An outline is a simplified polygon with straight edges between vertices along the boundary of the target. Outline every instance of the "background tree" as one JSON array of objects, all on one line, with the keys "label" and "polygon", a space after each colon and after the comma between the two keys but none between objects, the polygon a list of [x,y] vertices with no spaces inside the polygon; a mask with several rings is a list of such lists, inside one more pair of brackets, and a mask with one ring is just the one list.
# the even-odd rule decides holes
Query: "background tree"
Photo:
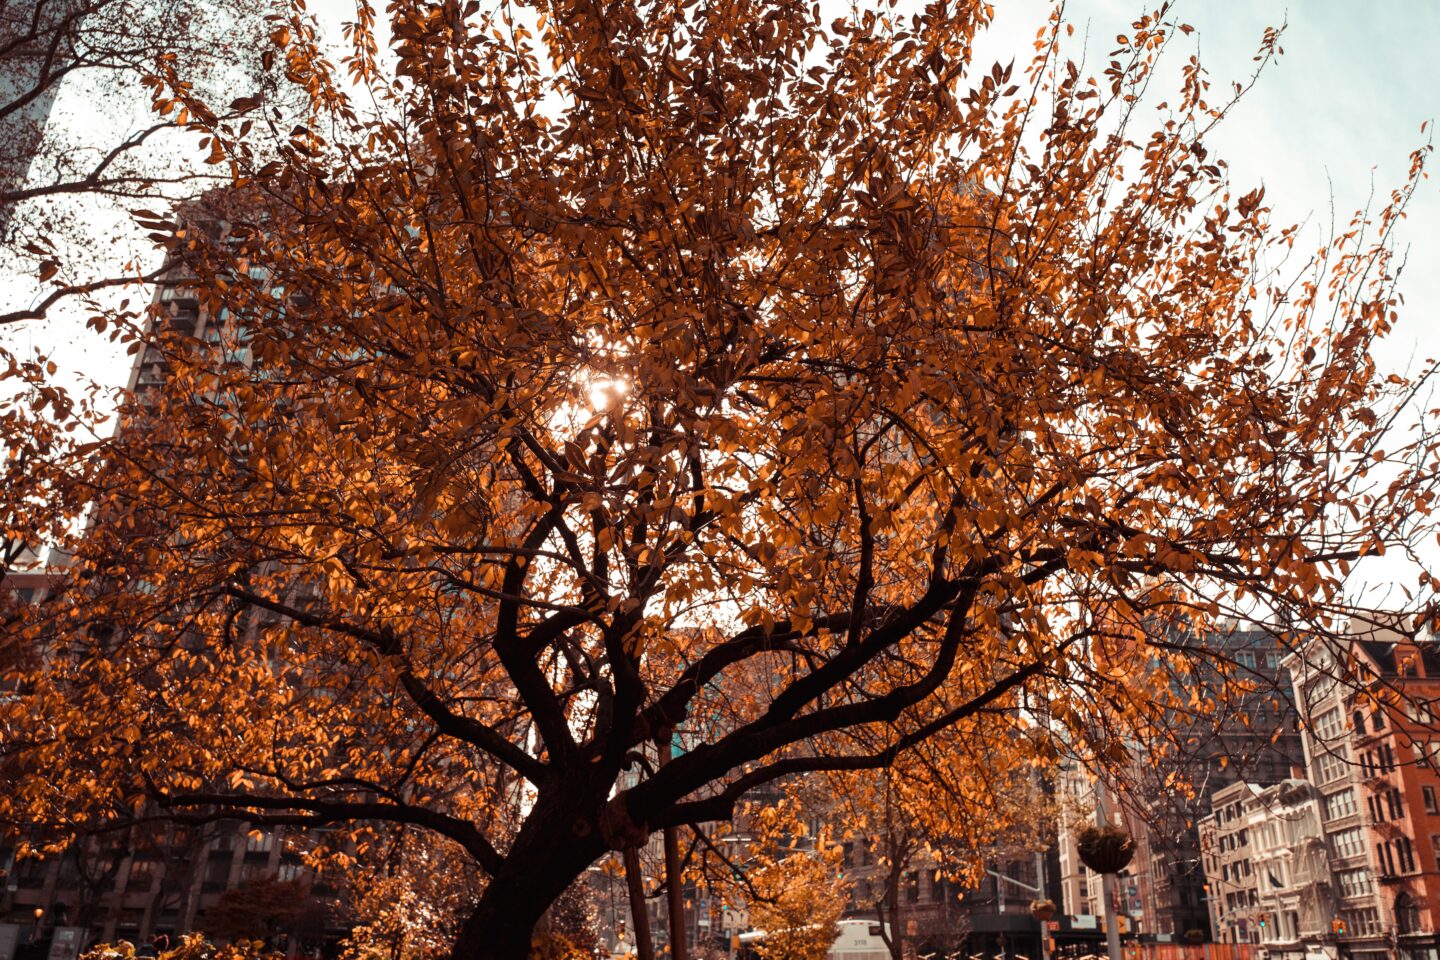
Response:
[{"label": "background tree", "polygon": [[[1207,662],[1204,626],[1225,614],[1274,621],[1287,643],[1340,629],[1349,563],[1432,535],[1433,435],[1388,433],[1420,383],[1378,375],[1369,352],[1396,320],[1389,237],[1425,159],[1387,205],[1285,276],[1270,264],[1295,252],[1296,231],[1270,227],[1261,191],[1234,192],[1204,139],[1229,108],[1192,60],[1152,129],[1139,111],[1163,49],[1187,32],[1164,12],[1140,16],[1096,79],[1064,57],[1065,24],[1053,18],[1021,71],[971,62],[987,4],[937,2],[913,17],[863,8],[828,24],[799,0],[736,0],[717,5],[539,3],[527,7],[399,1],[388,7],[394,57],[378,56],[372,12],[362,6],[342,84],[298,11],[271,33],[288,78],[308,97],[311,121],[288,129],[272,166],[269,141],[220,115],[170,70],[157,107],[209,140],[216,166],[244,188],[154,227],[191,281],[201,328],[159,323],[145,342],[165,380],[135,397],[117,438],[46,471],[47,497],[22,473],[7,530],[39,529],[52,503],[92,505],[67,590],[20,616],[29,641],[54,654],[0,710],[6,760],[46,770],[0,797],[0,821],[19,826],[158,810],[177,820],[350,827],[385,821],[436,833],[463,849],[487,880],[455,940],[456,957],[523,957],[544,909],[607,850],[634,849],[659,829],[726,820],[750,790],[811,772],[886,768],[956,725],[1027,702],[1046,704],[1056,738],[1093,766],[1123,761],[1126,731],[1145,728],[1198,699],[1181,679]],[[649,760],[677,727],[692,740],[664,766]]]},{"label": "background tree", "polygon": [[196,159],[174,118],[150,113],[150,87],[162,62],[182,72],[196,91],[216,99],[224,116],[238,117],[267,102],[262,116],[276,121],[279,102],[271,68],[260,57],[270,15],[280,6],[221,0],[201,5],[172,0],[9,0],[0,11],[0,216],[0,269],[11,275],[0,310],[0,323],[43,319],[58,301],[131,284],[160,265],[129,218],[129,210],[142,207],[162,209],[217,185],[221,178]]},{"label": "background tree", "polygon": [[298,935],[300,926],[310,917],[312,906],[308,886],[300,881],[283,881],[271,878],[251,882],[226,890],[206,913],[205,920],[209,935],[229,941],[260,940],[269,943],[282,934]]},{"label": "background tree", "polygon": [[822,832],[815,835],[807,828],[804,805],[792,796],[756,810],[746,819],[755,833],[747,852],[751,865],[749,880],[741,890],[748,893],[750,926],[766,935],[754,945],[763,960],[821,960],[835,943],[839,931],[837,925],[850,894],[842,872],[842,849]]},{"label": "background tree", "polygon": [[367,830],[355,850],[364,850],[358,858],[339,851],[318,851],[310,856],[312,864],[341,884],[346,914],[352,929],[343,944],[344,960],[435,960],[448,954],[460,924],[472,909],[483,885],[471,859],[453,843],[426,833],[403,829]]},{"label": "background tree", "polygon": [[582,878],[565,891],[551,906],[538,925],[531,956],[541,960],[590,960],[596,953],[598,942],[596,927],[598,918],[592,890],[586,880]]}]

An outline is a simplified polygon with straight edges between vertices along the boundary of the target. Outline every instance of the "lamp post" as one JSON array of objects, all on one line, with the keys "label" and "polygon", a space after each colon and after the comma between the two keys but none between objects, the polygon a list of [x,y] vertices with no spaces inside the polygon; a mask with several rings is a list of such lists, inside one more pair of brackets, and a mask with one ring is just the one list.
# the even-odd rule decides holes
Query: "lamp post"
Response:
[{"label": "lamp post", "polygon": [[1134,851],[1133,840],[1120,829],[1109,824],[1106,812],[1104,783],[1096,779],[1096,809],[1095,826],[1088,828],[1077,837],[1080,859],[1085,865],[1102,876],[1103,903],[1106,926],[1107,952],[1110,960],[1122,960],[1116,906],[1117,874],[1131,862]]},{"label": "lamp post", "polygon": [[38,906],[34,908],[33,914],[35,919],[34,928],[32,934],[32,940],[37,941],[41,938],[42,921],[45,911],[43,907]]}]

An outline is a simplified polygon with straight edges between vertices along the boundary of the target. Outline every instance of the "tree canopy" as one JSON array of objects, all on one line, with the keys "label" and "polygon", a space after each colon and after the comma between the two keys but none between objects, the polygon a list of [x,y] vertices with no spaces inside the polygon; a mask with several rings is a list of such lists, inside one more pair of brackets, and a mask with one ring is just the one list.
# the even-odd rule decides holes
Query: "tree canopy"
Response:
[{"label": "tree canopy", "polygon": [[[1052,17],[1018,68],[972,60],[987,4],[937,1],[912,16],[884,3],[833,19],[799,0],[499,4],[394,0],[386,52],[362,3],[345,62],[332,67],[299,8],[270,34],[289,77],[310,98],[310,122],[287,130],[224,120],[171,71],[156,108],[194,130],[235,188],[153,226],[183,280],[135,346],[164,376],[136,393],[114,438],[73,449],[61,435],[8,501],[7,537],[22,541],[75,529],[64,586],[46,604],[11,614],[47,656],[0,711],[8,759],[47,770],[0,796],[0,820],[13,826],[131,816],[299,825],[398,824],[439,834],[468,852],[487,879],[453,946],[456,958],[523,956],[540,913],[596,859],[665,828],[727,819],[751,789],[808,772],[906,768],[982,791],[987,751],[1117,763],[1127,734],[1173,714],[1224,709],[1186,679],[1215,664],[1202,639],[1225,616],[1263,620],[1288,640],[1341,628],[1349,563],[1433,535],[1433,437],[1390,431],[1423,381],[1379,375],[1370,352],[1397,320],[1390,235],[1424,164],[1388,203],[1312,253],[1297,229],[1271,227],[1262,191],[1234,189],[1205,139],[1232,104],[1190,60],[1169,103],[1152,111],[1157,58],[1189,32],[1163,10],[1139,18],[1097,78],[1066,58],[1067,24]],[[929,743],[1030,724],[1024,735],[988,734],[984,749],[926,751]],[[177,323],[168,304],[191,297],[200,319]],[[673,739],[684,748],[661,766],[653,746]]]}]

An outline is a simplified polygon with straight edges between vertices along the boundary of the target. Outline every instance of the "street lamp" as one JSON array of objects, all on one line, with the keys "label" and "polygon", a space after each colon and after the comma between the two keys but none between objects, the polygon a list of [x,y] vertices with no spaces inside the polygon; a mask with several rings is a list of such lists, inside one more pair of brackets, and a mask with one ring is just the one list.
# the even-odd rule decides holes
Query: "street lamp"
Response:
[{"label": "street lamp", "polygon": [[32,936],[32,940],[38,940],[40,937],[42,921],[45,911],[43,907],[38,906],[34,908],[33,914],[35,919],[34,930]]}]

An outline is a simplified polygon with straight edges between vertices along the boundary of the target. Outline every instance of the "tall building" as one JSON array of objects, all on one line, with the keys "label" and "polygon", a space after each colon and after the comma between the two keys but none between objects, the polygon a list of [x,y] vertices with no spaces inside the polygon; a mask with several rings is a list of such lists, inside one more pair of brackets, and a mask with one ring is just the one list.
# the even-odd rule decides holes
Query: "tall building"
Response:
[{"label": "tall building", "polygon": [[1360,665],[1362,684],[1348,700],[1353,763],[1358,772],[1358,796],[1366,818],[1366,833],[1378,884],[1379,911],[1393,932],[1396,954],[1402,960],[1435,960],[1440,949],[1440,726],[1436,726],[1440,702],[1440,651],[1433,636],[1418,638],[1383,628],[1359,632],[1354,644],[1355,661]]},{"label": "tall building", "polygon": [[1320,794],[1309,782],[1297,778],[1263,789],[1245,804],[1257,892],[1261,940],[1273,960],[1305,960],[1315,944],[1329,941],[1334,917],[1330,863],[1321,824]]},{"label": "tall building", "polygon": [[[220,821],[200,826],[170,824],[142,825],[83,838],[59,856],[42,859],[19,857],[15,847],[0,845],[0,870],[6,871],[0,890],[0,928],[13,927],[10,942],[47,941],[61,931],[77,931],[77,946],[122,939],[137,943],[194,931],[217,932],[216,908],[233,918],[238,904],[263,902],[267,892],[303,890],[307,901],[272,928],[291,954],[310,953],[345,936],[349,928],[339,892],[303,865],[303,854],[317,840],[314,830],[279,828],[252,830],[237,821]],[[199,339],[227,353],[227,359],[249,364],[249,355],[224,317],[211,317],[202,310],[181,268],[172,265],[154,293],[155,323]],[[138,353],[128,384],[136,402],[120,423],[123,430],[148,430],[145,402],[165,385],[169,370],[164,354],[152,347]],[[52,580],[33,558],[28,565],[16,565],[3,584],[26,602],[42,602]],[[0,929],[0,946],[7,940]],[[0,960],[10,960],[1,949]]]},{"label": "tall building", "polygon": [[1203,866],[1206,876],[1206,893],[1212,936],[1215,942],[1236,944],[1259,942],[1258,914],[1259,910],[1258,881],[1251,844],[1250,814],[1251,805],[1260,789],[1242,781],[1223,788],[1211,796],[1212,813],[1201,820],[1198,829]]},{"label": "tall building", "polygon": [[79,0],[8,0],[0,5],[0,238],[4,238],[12,211],[11,192],[24,185],[42,142],[63,77],[69,72],[69,59],[79,26],[84,20],[87,5]]}]

